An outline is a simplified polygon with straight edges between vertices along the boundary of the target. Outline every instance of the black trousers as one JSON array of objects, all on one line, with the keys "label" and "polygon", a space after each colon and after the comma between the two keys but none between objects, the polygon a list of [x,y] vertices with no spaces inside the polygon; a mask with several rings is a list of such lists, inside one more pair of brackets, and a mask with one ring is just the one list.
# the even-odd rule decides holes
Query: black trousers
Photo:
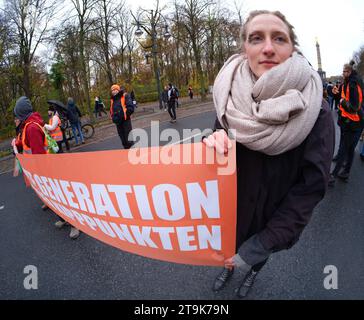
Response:
[{"label": "black trousers", "polygon": [[64,141],[57,141],[57,144],[59,148],[59,151],[56,153],[63,153],[62,142]]},{"label": "black trousers", "polygon": [[129,141],[129,133],[131,132],[132,128],[131,120],[129,119],[130,120],[125,120],[121,122],[122,123],[116,125],[118,133],[119,136],[124,147],[124,149],[130,149],[131,147],[134,143],[132,140],[131,136]]},{"label": "black trousers", "polygon": [[265,260],[253,266],[252,269],[253,271],[258,272],[263,268],[266,263],[267,263],[268,259]]},{"label": "black trousers", "polygon": [[333,176],[337,176],[346,159],[346,163],[344,169],[344,173],[350,173],[350,171],[353,161],[355,149],[358,142],[358,137],[359,131],[351,131],[341,129],[340,144],[337,156],[337,160],[336,165],[332,173]]},{"label": "black trousers", "polygon": [[62,133],[63,137],[62,143],[63,142],[64,142],[66,146],[66,150],[69,151],[70,149],[69,142],[66,136],[65,129],[63,129],[61,128]]},{"label": "black trousers", "polygon": [[173,99],[168,102],[168,112],[173,120],[176,120],[176,100]]}]

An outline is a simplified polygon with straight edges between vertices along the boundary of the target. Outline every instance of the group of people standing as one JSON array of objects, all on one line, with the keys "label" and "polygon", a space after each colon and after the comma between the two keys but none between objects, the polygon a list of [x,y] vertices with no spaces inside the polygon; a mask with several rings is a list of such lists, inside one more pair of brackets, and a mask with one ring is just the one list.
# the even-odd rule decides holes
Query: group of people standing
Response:
[{"label": "group of people standing", "polygon": [[48,110],[49,124],[45,124],[45,129],[49,132],[52,138],[57,142],[59,149],[58,153],[63,153],[62,143],[65,143],[67,151],[70,151],[70,147],[68,139],[65,130],[67,126],[67,121],[69,121],[75,141],[75,145],[84,144],[85,142],[81,127],[81,119],[82,115],[78,107],[75,103],[73,98],[69,97],[66,106],[67,110],[66,114],[63,119],[57,110],[57,108],[54,104],[50,104]]},{"label": "group of people standing", "polygon": [[[46,137],[45,130],[48,131],[52,138],[57,142],[58,148],[58,153],[63,153],[62,142],[65,138],[63,135],[61,128],[61,119],[54,105],[50,104],[48,111],[49,121],[48,125],[44,122],[42,117],[38,112],[34,112],[30,101],[27,97],[23,96],[17,100],[14,108],[14,112],[17,136],[12,141],[12,145],[15,153],[20,152],[24,154],[44,154],[48,153],[48,145]],[[79,129],[82,143],[84,141],[82,135],[79,123],[80,111],[74,103],[73,98],[68,98],[68,113],[73,131]],[[71,225],[71,230],[69,235],[71,239],[77,239],[81,231]],[[59,217],[59,221],[54,224],[58,229],[68,224],[63,218]],[[47,210],[47,206],[43,204],[42,209]]]}]

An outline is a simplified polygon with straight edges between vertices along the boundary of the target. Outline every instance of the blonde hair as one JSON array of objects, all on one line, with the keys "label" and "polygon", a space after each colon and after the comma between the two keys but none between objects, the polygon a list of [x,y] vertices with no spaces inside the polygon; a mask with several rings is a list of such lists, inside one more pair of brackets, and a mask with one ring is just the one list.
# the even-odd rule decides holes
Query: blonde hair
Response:
[{"label": "blonde hair", "polygon": [[287,20],[285,16],[279,11],[260,10],[251,11],[248,17],[242,26],[240,32],[240,50],[244,52],[244,43],[247,39],[247,26],[250,21],[257,16],[264,14],[270,14],[275,16],[282,20],[285,23],[289,30],[289,36],[292,43],[296,51],[297,50],[298,50],[299,43],[298,42],[297,37],[295,33],[293,25],[290,24]]}]

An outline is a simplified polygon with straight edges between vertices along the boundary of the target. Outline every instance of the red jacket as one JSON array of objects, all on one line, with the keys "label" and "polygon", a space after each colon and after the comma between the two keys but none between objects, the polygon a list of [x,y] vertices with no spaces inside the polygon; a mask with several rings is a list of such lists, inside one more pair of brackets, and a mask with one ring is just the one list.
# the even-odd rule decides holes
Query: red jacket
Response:
[{"label": "red jacket", "polygon": [[[33,154],[45,154],[46,152],[44,148],[44,140],[45,136],[43,131],[35,124],[32,123],[27,126],[25,134],[25,141],[26,145],[30,147]],[[16,145],[19,151],[23,150],[22,142],[21,139],[21,135],[25,125],[30,122],[34,122],[37,123],[43,127],[44,123],[41,116],[38,112],[34,112],[21,124],[20,131],[21,133],[19,137],[17,138]]]}]

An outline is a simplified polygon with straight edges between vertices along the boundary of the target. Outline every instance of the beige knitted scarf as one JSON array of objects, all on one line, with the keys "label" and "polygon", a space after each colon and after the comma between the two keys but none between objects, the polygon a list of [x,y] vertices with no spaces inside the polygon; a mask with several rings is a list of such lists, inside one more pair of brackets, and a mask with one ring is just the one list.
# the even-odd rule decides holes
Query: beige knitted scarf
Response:
[{"label": "beige knitted scarf", "polygon": [[251,72],[246,58],[240,54],[233,55],[224,65],[220,71],[214,83],[213,96],[218,119],[224,128],[236,129],[236,140],[248,148],[270,155],[280,154],[299,146],[305,139],[313,128],[321,108],[323,89],[322,82],[318,74],[301,54],[294,52],[291,57],[281,64],[265,72],[257,81]]}]

